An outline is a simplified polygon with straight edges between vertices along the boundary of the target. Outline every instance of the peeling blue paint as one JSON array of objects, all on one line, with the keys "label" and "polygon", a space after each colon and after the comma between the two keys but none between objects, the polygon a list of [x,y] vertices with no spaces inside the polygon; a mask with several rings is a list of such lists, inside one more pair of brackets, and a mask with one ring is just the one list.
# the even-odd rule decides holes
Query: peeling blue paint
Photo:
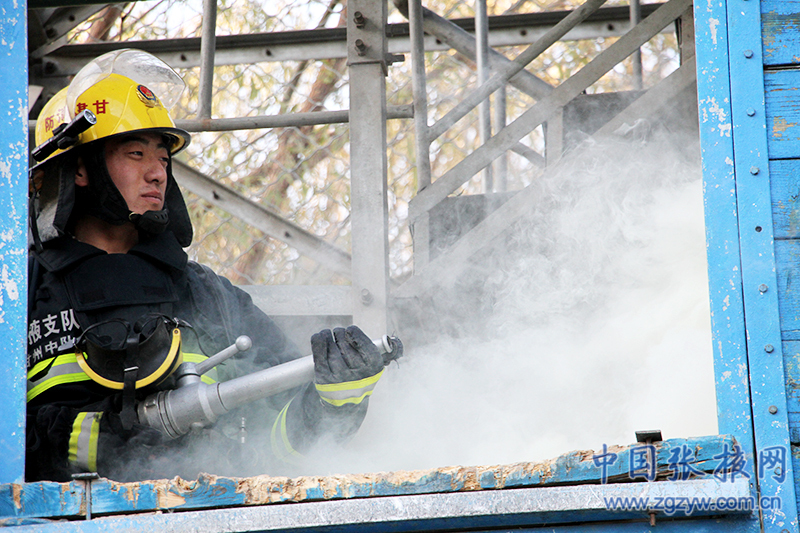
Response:
[{"label": "peeling blue paint", "polygon": [[0,214],[0,287],[0,344],[4,349],[4,372],[0,373],[0,390],[4,391],[5,399],[0,421],[0,482],[22,481],[24,475],[25,369],[27,307],[27,164],[28,160],[27,131],[27,47],[26,2],[4,2],[0,15],[0,62],[5,78],[0,87],[0,113],[4,118],[4,127],[0,129]]},{"label": "peeling blue paint", "polygon": [[[570,485],[586,483],[597,485],[603,481],[602,471],[594,461],[594,451],[579,451],[569,453],[547,462],[478,467],[450,467],[414,472],[399,472],[323,477],[273,478],[266,476],[240,479],[205,476],[193,481],[169,480],[122,484],[103,479],[92,482],[93,513],[148,512],[163,510],[181,511],[223,506],[227,507],[395,496]],[[82,514],[86,492],[83,483],[37,483],[0,485],[0,519],[75,517]],[[720,465],[718,458],[724,450],[733,448],[735,440],[728,436],[711,436],[691,439],[673,439],[653,444],[656,454],[656,471],[660,481],[673,476],[673,450],[685,446],[692,451],[695,469],[712,476]],[[609,481],[631,482],[630,461],[631,452],[640,444],[612,448],[618,459],[606,469]]]},{"label": "peeling blue paint", "polygon": [[[716,470],[722,450],[736,440],[745,450],[754,483],[753,459],[761,448],[800,441],[800,300],[791,290],[793,275],[800,267],[800,210],[794,203],[800,192],[795,180],[800,143],[792,93],[800,84],[796,72],[768,72],[765,90],[762,65],[798,64],[800,5],[799,0],[764,0],[733,4],[725,0],[695,1],[699,103],[716,380],[720,431],[731,436],[668,440],[669,446],[688,445],[704,473]],[[599,484],[597,467],[591,460],[591,452],[572,452],[539,468],[526,464],[498,467],[438,469],[406,478],[372,475],[358,481],[317,478],[277,481],[204,477],[193,482],[170,481],[122,485],[104,479],[93,484],[93,507],[96,513],[183,511],[174,514],[122,517],[97,521],[36,525],[41,517],[80,517],[85,511],[86,490],[81,483],[21,483],[24,465],[24,381],[26,270],[27,65],[25,3],[13,1],[0,9],[0,58],[7,81],[0,86],[0,103],[9,127],[0,130],[0,283],[0,341],[6,349],[6,371],[0,374],[7,399],[0,423],[0,509],[1,525],[14,525],[22,530],[120,531],[164,528],[246,531],[250,525],[237,525],[236,512],[248,518],[258,515],[271,502],[307,502],[434,494],[504,492],[496,489],[528,488],[562,484]],[[794,477],[785,484],[762,482],[761,491],[791,496],[780,511],[765,513],[765,531],[798,531]],[[659,523],[658,531],[757,531],[760,526],[753,515],[706,520]],[[643,520],[637,523],[569,526],[569,530],[649,531],[645,516],[623,516]],[[609,479],[625,478],[631,466],[624,452],[608,471]],[[507,516],[485,522],[459,525],[500,527],[511,523]],[[793,445],[788,475],[798,471],[800,448]],[[668,462],[669,447],[658,447],[659,473]],[[608,514],[596,513],[581,518],[608,520]],[[743,59],[742,46],[760,52]],[[769,343],[775,356],[765,358],[763,347]],[[753,288],[762,283],[778,290],[759,291]],[[238,509],[194,511],[223,505]],[[743,116],[746,108],[756,109],[755,115]],[[774,405],[778,416],[763,410]],[[361,524],[364,531],[380,527]],[[453,525],[443,520],[435,527]],[[547,522],[543,514],[536,523]]]}]

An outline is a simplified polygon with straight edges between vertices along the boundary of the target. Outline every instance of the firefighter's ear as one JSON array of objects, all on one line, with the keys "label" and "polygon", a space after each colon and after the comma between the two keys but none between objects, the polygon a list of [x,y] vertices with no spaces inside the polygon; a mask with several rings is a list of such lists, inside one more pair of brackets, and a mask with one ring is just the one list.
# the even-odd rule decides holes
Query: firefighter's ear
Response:
[{"label": "firefighter's ear", "polygon": [[81,157],[78,157],[77,160],[75,176],[75,185],[84,187],[89,185],[88,176],[85,165]]}]

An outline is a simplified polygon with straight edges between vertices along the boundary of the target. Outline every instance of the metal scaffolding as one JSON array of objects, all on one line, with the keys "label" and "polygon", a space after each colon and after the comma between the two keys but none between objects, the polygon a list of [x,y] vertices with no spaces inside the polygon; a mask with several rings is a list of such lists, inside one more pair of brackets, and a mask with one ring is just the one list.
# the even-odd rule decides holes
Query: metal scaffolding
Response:
[{"label": "metal scaffolding", "polygon": [[[409,24],[387,24],[387,6],[382,2],[350,0],[346,28],[324,28],[275,34],[216,36],[217,5],[214,0],[204,0],[201,38],[135,42],[136,46],[155,53],[174,66],[200,65],[197,117],[177,121],[178,126],[194,132],[208,132],[350,123],[350,195],[351,253],[327,241],[269,208],[179,161],[175,166],[176,178],[185,189],[314,260],[351,282],[347,298],[339,286],[316,287],[321,298],[334,303],[325,307],[335,316],[348,316],[375,336],[403,322],[391,316],[394,298],[412,299],[448,277],[448,262],[467,259],[519,217],[530,194],[523,190],[511,196],[504,209],[492,214],[436,257],[431,257],[431,212],[474,176],[481,173],[485,194],[506,191],[507,152],[517,153],[538,169],[557,163],[563,150],[563,109],[614,66],[638,51],[641,45],[677,21],[690,22],[691,0],[672,0],[663,4],[600,9],[605,0],[590,0],[572,12],[488,16],[485,0],[475,0],[475,21],[447,19],[422,6],[420,0],[395,1],[396,7],[409,18]],[[346,57],[350,82],[350,110],[212,118],[212,91],[215,66],[263,60],[265,51],[271,60]],[[388,264],[386,120],[414,118],[416,193],[409,206],[409,221],[413,225],[414,275],[406,280],[391,281]],[[58,88],[91,57],[128,44],[124,42],[63,45],[63,36],[79,22],[100,11],[97,5],[35,9],[31,44],[31,84]],[[425,57],[427,51],[453,49],[477,64],[477,85],[442,117],[429,125]],[[589,35],[617,35],[620,39],[572,77],[556,88],[525,68],[557,41]],[[480,146],[440,176],[432,176],[430,145],[476,108],[480,109]],[[599,133],[613,131],[614,125],[648,114],[694,82],[692,57],[684,57],[684,67],[643,94],[616,118],[612,116]],[[387,105],[385,77],[393,62],[404,60],[398,52],[410,52],[413,80],[412,100],[398,105]],[[271,315],[314,313],[311,309],[299,312],[296,303],[284,305],[286,297],[270,298],[270,291],[287,292],[284,288],[249,286],[249,290]],[[511,86],[537,102],[506,126],[506,90]],[[547,133],[544,153],[521,141],[530,132],[544,123]],[[493,44],[528,45],[513,61],[494,49]],[[634,85],[641,88],[641,59],[634,60]]]},{"label": "metal scaffolding", "polygon": [[[798,86],[796,4],[778,1],[701,3],[697,9],[697,61],[691,0],[600,9],[603,0],[590,0],[572,12],[548,18],[543,13],[455,22],[421,6],[421,1],[397,2],[410,24],[388,24],[386,2],[349,0],[346,28],[324,28],[280,35],[216,36],[211,12],[217,5],[207,1],[202,38],[137,43],[176,66],[201,65],[198,110],[179,125],[198,132],[349,122],[350,128],[349,209],[352,246],[349,252],[295,220],[289,220],[256,194],[248,195],[183,162],[175,163],[176,177],[186,191],[324,265],[349,284],[324,286],[248,286],[254,297],[270,314],[347,316],[373,334],[383,333],[398,313],[409,311],[397,302],[423,304],[452,278],[454,265],[466,264],[499,240],[542,198],[534,186],[504,192],[502,162],[479,193],[461,194],[463,187],[512,151],[534,166],[553,173],[568,163],[569,109],[587,95],[583,92],[659,32],[670,31],[676,23],[680,48],[680,68],[655,83],[646,83],[636,58],[632,63],[633,88],[616,111],[600,117],[587,136],[616,135],[638,119],[660,112],[699,86],[719,436],[645,442],[657,460],[652,481],[624,483],[634,472],[633,453],[598,476],[596,456],[580,450],[541,465],[447,468],[425,473],[360,475],[349,485],[341,476],[296,479],[203,477],[189,484],[179,479],[121,485],[110,480],[24,483],[24,380],[26,346],[25,4],[15,2],[0,11],[0,43],[9,82],[0,87],[10,124],[3,131],[1,204],[9,216],[2,233],[3,307],[0,309],[0,336],[9,348],[3,386],[10,403],[0,419],[0,443],[5,451],[0,473],[3,523],[27,530],[104,531],[110,529],[251,531],[289,528],[389,529],[397,530],[496,529],[546,525],[557,531],[651,531],[657,511],[615,509],[603,497],[742,502],[782,496],[782,507],[718,508],[697,513],[659,510],[658,527],[666,531],[798,531],[795,460],[799,446],[797,291],[791,290],[799,256],[795,178],[800,167],[800,121],[795,101],[788,96]],[[348,109],[212,119],[211,71],[222,66],[263,59],[347,58],[350,77]],[[29,13],[29,77],[44,97],[63,85],[89,58],[127,43],[64,45],[59,38],[103,7],[97,5],[59,6],[61,0],[40,0]],[[391,280],[388,265],[388,236],[395,229],[387,221],[387,122],[414,117],[415,197],[408,204],[409,218],[414,221],[414,274]],[[426,54],[433,50],[452,50],[483,66],[474,86],[432,124]],[[579,71],[555,87],[526,68],[542,50],[574,34],[619,37]],[[430,147],[463,117],[494,94],[494,131],[477,148],[439,174]],[[438,208],[495,192],[497,200],[470,228],[442,246],[436,242]],[[413,71],[412,101],[387,104],[386,75],[398,54],[410,51]],[[671,448],[690,450],[698,466],[697,479],[665,479],[678,469]],[[520,91],[534,102],[507,124],[501,91]],[[491,48],[501,43],[528,47],[512,60]],[[747,458],[738,470],[722,466],[732,448]],[[529,133],[543,126],[544,147],[526,143]],[[783,465],[768,462],[772,452],[786,451]],[[780,126],[780,135],[770,134],[768,124]]]}]

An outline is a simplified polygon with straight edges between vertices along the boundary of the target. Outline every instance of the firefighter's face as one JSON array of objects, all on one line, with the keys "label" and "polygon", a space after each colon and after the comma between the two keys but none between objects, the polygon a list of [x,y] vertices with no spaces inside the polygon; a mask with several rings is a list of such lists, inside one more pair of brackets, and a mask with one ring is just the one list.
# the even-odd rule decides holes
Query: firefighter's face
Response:
[{"label": "firefighter's face", "polygon": [[126,201],[129,209],[134,213],[142,214],[148,211],[156,211],[163,208],[167,179],[167,167],[169,160],[168,148],[160,134],[145,132],[136,132],[129,135],[109,139],[105,144],[105,156],[107,168],[112,180]]}]

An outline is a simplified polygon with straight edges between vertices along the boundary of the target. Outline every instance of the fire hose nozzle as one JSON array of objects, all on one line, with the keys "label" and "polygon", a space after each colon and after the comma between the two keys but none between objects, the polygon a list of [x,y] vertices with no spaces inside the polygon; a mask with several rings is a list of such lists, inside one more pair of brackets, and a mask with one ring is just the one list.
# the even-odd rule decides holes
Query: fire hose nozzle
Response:
[{"label": "fire hose nozzle", "polygon": [[373,340],[373,342],[378,348],[384,350],[382,351],[390,355],[394,349],[394,348],[391,342],[391,338],[387,335],[383,335],[379,340]]},{"label": "fire hose nozzle", "polygon": [[[176,372],[178,385],[175,389],[154,393],[138,404],[137,412],[140,423],[157,429],[168,437],[176,438],[187,433],[197,427],[205,427],[212,424],[221,416],[239,406],[284,392],[313,381],[315,374],[313,356],[307,356],[220,383],[208,384],[201,381],[199,376],[214,366],[241,351],[249,349],[252,343],[249,337],[242,336],[232,345],[199,364],[183,363]],[[403,355],[399,338],[385,335],[373,343],[383,352],[385,365]]]}]

